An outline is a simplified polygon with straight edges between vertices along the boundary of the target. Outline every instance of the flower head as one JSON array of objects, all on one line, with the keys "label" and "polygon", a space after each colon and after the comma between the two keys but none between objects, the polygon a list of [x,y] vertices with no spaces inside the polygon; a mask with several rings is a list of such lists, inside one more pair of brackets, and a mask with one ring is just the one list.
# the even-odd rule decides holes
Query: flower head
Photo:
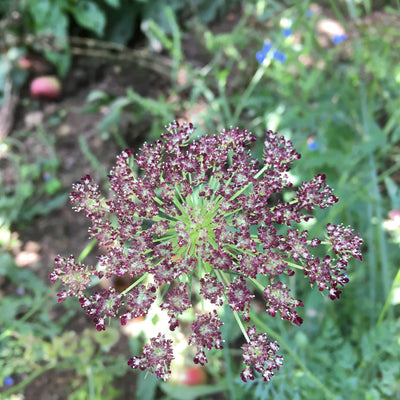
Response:
[{"label": "flower head", "polygon": [[287,58],[285,53],[277,50],[276,50],[274,51],[273,52],[273,58],[280,62],[280,63],[284,63],[286,61],[286,57]]},{"label": "flower head", "polygon": [[314,137],[309,137],[307,140],[307,146],[310,151],[315,151],[317,150],[319,146],[317,141],[316,141]]},{"label": "flower head", "polygon": [[256,57],[257,61],[261,64],[263,63],[268,53],[271,49],[272,48],[272,44],[271,42],[267,42],[263,44],[263,46],[262,50],[256,53]]},{"label": "flower head", "polygon": [[293,33],[292,29],[290,28],[284,28],[282,32],[284,37],[286,38],[292,35]]},{"label": "flower head", "polygon": [[143,371],[147,369],[151,372],[156,374],[157,377],[167,381],[171,373],[170,369],[170,365],[173,359],[172,340],[164,338],[166,337],[159,332],[158,336],[150,339],[150,343],[145,346],[141,357],[132,357],[128,360],[128,364],[131,368],[136,369],[138,368]]},{"label": "flower head", "polygon": [[278,370],[282,364],[282,357],[275,355],[279,348],[279,346],[276,342],[272,342],[267,338],[266,334],[257,334],[255,327],[253,326],[248,328],[247,333],[250,341],[242,346],[243,352],[243,363],[247,366],[241,373],[241,377],[244,382],[255,379],[251,367],[253,365],[254,370],[261,373],[264,381],[269,381],[274,375],[274,370]]},{"label": "flower head", "polygon": [[[309,237],[308,231],[300,229],[299,223],[310,219],[315,208],[325,209],[339,201],[327,184],[325,174],[319,174],[294,189],[288,174],[292,164],[301,158],[290,141],[269,130],[265,135],[263,165],[252,157],[249,147],[257,138],[246,130],[230,129],[213,136],[202,136],[192,141],[193,125],[174,122],[169,125],[159,141],[145,145],[136,156],[132,150],[125,150],[117,158],[116,164],[109,176],[111,196],[105,199],[89,175],[73,186],[70,198],[75,211],[82,212],[91,222],[90,237],[96,238],[103,251],[96,267],[85,266],[72,258],[57,257],[56,266],[49,278],[54,282],[59,279],[64,286],[59,295],[59,302],[70,296],[78,296],[82,308],[93,320],[97,330],[104,330],[108,319],[117,317],[123,325],[130,319],[147,315],[150,308],[156,305],[168,315],[170,331],[177,328],[183,312],[192,307],[192,302],[203,296],[214,308],[196,316],[192,323],[188,343],[195,347],[194,363],[203,364],[207,362],[206,351],[223,348],[220,329],[223,323],[218,314],[219,307],[227,304],[246,333],[244,325],[251,323],[251,308],[256,290],[260,290],[265,301],[267,313],[271,316],[278,314],[295,325],[301,325],[302,319],[294,308],[303,306],[302,300],[293,298],[285,282],[299,270],[322,291],[326,290],[332,300],[339,298],[342,288],[349,280],[345,272],[351,258],[362,259],[360,249],[363,240],[347,226],[327,224],[326,238]],[[242,380],[253,379],[252,367],[268,381],[282,363],[282,357],[276,355],[279,346],[262,334],[257,334],[254,327],[249,327],[245,336],[247,344],[243,345],[245,369],[242,373]],[[144,347],[142,356],[129,358],[131,368],[148,369],[162,379],[168,379],[172,358],[172,339],[160,334]],[[127,275],[135,282],[121,293],[108,288],[87,296],[86,289],[93,276],[110,278]],[[292,202],[283,202],[285,190],[291,192]],[[322,245],[333,250],[321,259]],[[258,283],[262,274],[264,284]],[[134,172],[134,162],[139,172]],[[318,256],[312,253],[318,248]],[[270,51],[266,44],[264,51]]]},{"label": "flower head", "polygon": [[339,44],[347,39],[347,35],[344,33],[342,34],[337,34],[333,36],[332,40],[333,44],[337,45],[338,44]]},{"label": "flower head", "polygon": [[311,9],[309,9],[305,14],[306,17],[308,18],[315,14],[315,12]]},{"label": "flower head", "polygon": [[7,386],[12,386],[14,383],[14,379],[10,376],[8,376],[4,378],[4,385]]}]

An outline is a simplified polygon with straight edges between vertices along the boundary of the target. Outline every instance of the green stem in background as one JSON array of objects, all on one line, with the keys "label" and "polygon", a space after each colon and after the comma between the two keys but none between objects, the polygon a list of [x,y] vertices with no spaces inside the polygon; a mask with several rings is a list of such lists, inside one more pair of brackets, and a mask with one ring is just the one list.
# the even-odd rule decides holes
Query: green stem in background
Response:
[{"label": "green stem in background", "polygon": [[[230,399],[235,400],[236,400],[234,381],[234,379],[232,373],[232,358],[231,358],[228,345],[224,345],[223,348],[223,353],[225,364],[225,371],[228,388],[230,395]],[[224,342],[228,344],[229,340],[228,335],[229,334],[226,329],[222,330]],[[227,306],[225,306],[224,314],[230,311],[230,308]]]},{"label": "green stem in background", "polygon": [[248,102],[249,97],[251,96],[254,90],[260,81],[264,74],[264,67],[260,66],[257,70],[256,72],[253,76],[248,86],[239,99],[240,99],[233,113],[232,120],[230,123],[233,125],[237,125],[239,120],[239,118],[243,110],[243,109]]},{"label": "green stem in background", "polygon": [[78,257],[77,262],[81,263],[90,253],[96,245],[97,244],[97,240],[96,239],[92,239],[89,243],[82,251]]},{"label": "green stem in background", "polygon": [[94,155],[92,151],[89,147],[88,143],[86,139],[83,135],[80,135],[78,139],[79,145],[82,152],[89,162],[93,170],[96,171],[100,173],[103,180],[107,180],[108,173],[107,172],[101,163]]},{"label": "green stem in background", "polygon": [[364,190],[357,190],[349,199],[339,202],[335,207],[331,209],[328,215],[323,219],[322,225],[326,225],[328,222],[332,221],[335,217],[341,213],[352,204],[360,200],[364,200],[366,195],[367,191],[368,190],[382,182],[389,176],[400,169],[400,161],[388,169],[383,172],[378,176],[364,186]]},{"label": "green stem in background", "polygon": [[138,279],[133,283],[126,289],[122,292],[121,291],[121,296],[124,295],[129,292],[136,286],[141,283],[141,282],[147,278],[148,274],[149,273],[145,273]]},{"label": "green stem in background", "polygon": [[172,72],[172,79],[176,82],[178,78],[179,70],[183,57],[181,42],[181,32],[177,22],[177,20],[173,10],[171,7],[167,6],[165,9],[165,15],[167,19],[171,29],[172,37],[172,46],[170,50],[173,59]]},{"label": "green stem in background", "polygon": [[87,366],[86,369],[86,374],[88,381],[89,392],[89,396],[90,400],[96,400],[95,388],[94,385],[93,376],[93,372],[91,366]]},{"label": "green stem in background", "polygon": [[221,103],[222,112],[224,117],[224,121],[222,122],[224,126],[229,126],[233,121],[228,100],[226,89],[226,85],[227,81],[230,71],[226,68],[222,70],[217,74],[217,83],[218,87],[219,99]]},{"label": "green stem in background", "polygon": [[258,328],[272,337],[277,341],[280,346],[286,350],[286,351],[292,358],[300,368],[313,383],[319,388],[323,391],[326,397],[332,400],[337,400],[336,396],[310,371],[300,358],[291,348],[284,340],[280,335],[270,328],[254,313],[250,312],[249,314],[252,320]]},{"label": "green stem in background", "polygon": [[[390,274],[389,261],[387,256],[388,252],[385,237],[383,230],[383,214],[382,197],[378,186],[376,183],[371,189],[371,196],[375,199],[374,209],[376,212],[378,236],[379,258],[382,269],[382,287],[384,296],[388,295],[390,288]],[[369,111],[367,103],[367,97],[364,82],[361,80],[359,89],[360,95],[360,100],[362,120],[364,134],[367,139],[370,138],[370,127],[371,111]],[[376,182],[378,176],[376,167],[374,154],[370,151],[369,160],[370,169],[369,169],[371,180]],[[372,224],[369,224],[369,229],[373,229]]]},{"label": "green stem in background", "polygon": [[[374,237],[374,231],[372,228],[368,228],[366,234],[366,239],[368,244],[368,260],[367,258],[368,265],[368,269],[369,277],[368,281],[369,291],[369,300],[372,304],[376,304],[376,266],[377,264]],[[373,206],[371,202],[367,202],[367,213],[366,217],[369,221],[373,221]],[[369,316],[370,327],[372,328],[376,317],[372,312]]]},{"label": "green stem in background", "polygon": [[389,293],[387,297],[384,305],[378,319],[376,326],[379,326],[383,320],[385,316],[393,298],[394,293],[396,289],[400,288],[400,268],[399,268]]}]

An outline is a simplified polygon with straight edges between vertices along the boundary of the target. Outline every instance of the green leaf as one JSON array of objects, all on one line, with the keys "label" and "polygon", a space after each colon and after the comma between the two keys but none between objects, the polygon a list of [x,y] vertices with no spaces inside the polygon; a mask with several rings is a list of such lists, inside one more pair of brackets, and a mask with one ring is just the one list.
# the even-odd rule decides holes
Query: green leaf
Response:
[{"label": "green leaf", "polygon": [[54,38],[54,46],[63,51],[45,51],[44,56],[57,67],[58,72],[61,76],[65,76],[70,66],[70,56],[68,39],[68,31],[69,21],[65,12],[61,7],[61,2],[45,0],[33,0],[30,4],[30,12],[34,21],[36,33],[39,41],[42,34],[45,37]]},{"label": "green leaf", "polygon": [[120,1],[118,0],[104,0],[106,4],[107,3],[110,6],[116,8],[120,6]]},{"label": "green leaf", "polygon": [[112,9],[107,12],[107,23],[105,35],[109,41],[125,45],[133,36],[136,28],[136,22],[138,13],[139,15],[140,10],[136,3],[137,2],[133,3],[127,0],[122,3],[120,7],[116,9]]},{"label": "green leaf", "polygon": [[109,95],[103,91],[99,90],[94,90],[90,92],[86,99],[86,102],[93,102],[104,101],[109,99]]},{"label": "green leaf", "polygon": [[[51,11],[52,5],[50,0],[31,0],[30,5],[30,12],[35,22],[36,27],[39,31],[43,27],[47,26],[49,22],[48,15]],[[55,10],[59,8],[57,4],[53,4]]]},{"label": "green leaf", "polygon": [[0,276],[6,275],[8,269],[13,268],[15,267],[15,263],[13,258],[10,254],[6,253],[0,253]]},{"label": "green leaf", "polygon": [[136,384],[137,384],[136,394],[135,398],[143,400],[151,400],[155,399],[156,391],[158,384],[158,380],[156,376],[145,372],[139,372],[137,376]]},{"label": "green leaf", "polygon": [[104,13],[97,4],[89,0],[80,0],[77,4],[76,8],[72,8],[73,15],[76,20],[82,27],[86,28],[95,33],[99,36],[103,35],[106,23],[106,19]]},{"label": "green leaf", "polygon": [[107,330],[100,332],[96,332],[96,335],[94,335],[94,339],[105,351],[109,351],[112,346],[118,341],[120,336],[118,330],[112,327],[108,327]]}]

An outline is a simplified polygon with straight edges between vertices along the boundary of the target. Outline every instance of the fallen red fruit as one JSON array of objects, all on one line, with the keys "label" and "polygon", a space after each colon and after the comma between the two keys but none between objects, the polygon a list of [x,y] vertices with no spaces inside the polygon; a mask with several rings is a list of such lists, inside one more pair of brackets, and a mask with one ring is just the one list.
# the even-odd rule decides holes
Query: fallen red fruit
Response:
[{"label": "fallen red fruit", "polygon": [[29,69],[32,67],[32,63],[30,59],[26,56],[22,56],[18,61],[18,66],[22,69],[28,70]]},{"label": "fallen red fruit", "polygon": [[203,367],[195,366],[186,369],[180,373],[179,374],[177,378],[178,383],[185,385],[192,386],[201,385],[206,383],[207,381],[207,376],[205,371]]},{"label": "fallen red fruit", "polygon": [[32,97],[37,98],[41,97],[49,99],[56,99],[60,96],[61,90],[61,84],[58,78],[54,76],[41,76],[33,79],[30,85],[30,93]]}]

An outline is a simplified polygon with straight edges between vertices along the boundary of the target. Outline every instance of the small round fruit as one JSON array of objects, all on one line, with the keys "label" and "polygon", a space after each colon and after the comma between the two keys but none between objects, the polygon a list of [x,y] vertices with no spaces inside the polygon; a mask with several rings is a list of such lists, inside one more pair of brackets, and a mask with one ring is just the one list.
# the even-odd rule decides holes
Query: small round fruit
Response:
[{"label": "small round fruit", "polygon": [[57,99],[60,95],[61,91],[61,84],[58,78],[54,76],[41,76],[32,80],[30,87],[30,93],[32,97],[37,98]]},{"label": "small round fruit", "polygon": [[185,370],[180,373],[177,379],[180,384],[191,386],[195,386],[205,384],[207,380],[207,376],[205,371],[203,367],[195,366],[194,367],[190,367],[185,369]]}]

